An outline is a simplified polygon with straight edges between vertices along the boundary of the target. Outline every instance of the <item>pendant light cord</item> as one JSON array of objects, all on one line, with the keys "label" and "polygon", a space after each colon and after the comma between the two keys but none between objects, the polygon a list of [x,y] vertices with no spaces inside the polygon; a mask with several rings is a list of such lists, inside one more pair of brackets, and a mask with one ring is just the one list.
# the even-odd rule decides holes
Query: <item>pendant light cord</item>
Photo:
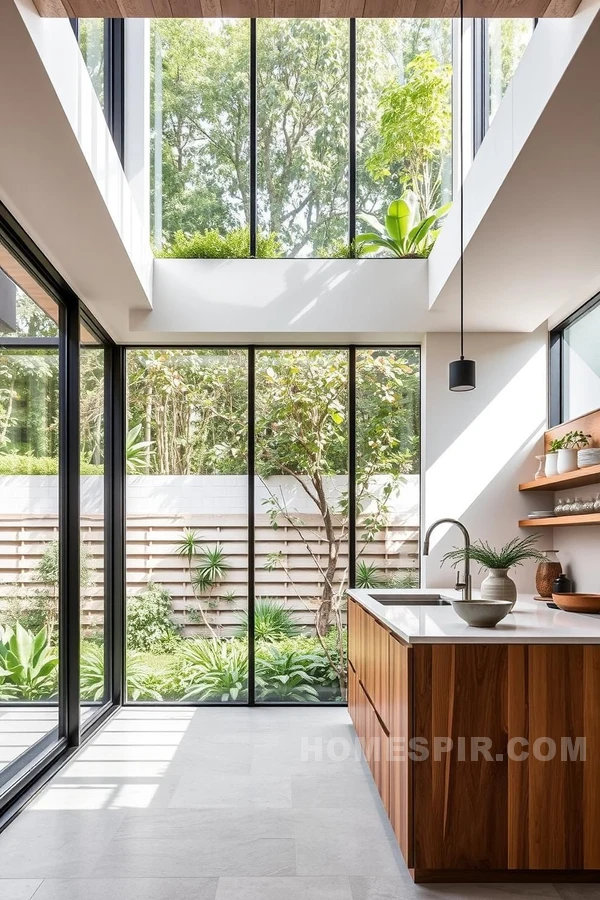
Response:
[{"label": "pendant light cord", "polygon": [[459,41],[460,49],[459,88],[460,127],[459,136],[459,169],[460,211],[460,360],[464,359],[464,82],[464,0],[460,0],[460,32]]}]

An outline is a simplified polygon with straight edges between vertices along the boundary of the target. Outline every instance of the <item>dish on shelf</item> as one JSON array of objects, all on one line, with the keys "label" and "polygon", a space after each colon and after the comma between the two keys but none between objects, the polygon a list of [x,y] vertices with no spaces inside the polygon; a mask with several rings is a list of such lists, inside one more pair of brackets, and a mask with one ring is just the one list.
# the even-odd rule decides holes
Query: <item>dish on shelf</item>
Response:
[{"label": "dish on shelf", "polygon": [[578,451],[577,459],[578,465],[581,468],[600,464],[600,448],[585,448]]},{"label": "dish on shelf", "polygon": [[552,598],[553,602],[561,609],[568,612],[587,613],[600,613],[600,594],[578,593],[571,593],[557,594],[553,593]]},{"label": "dish on shelf", "polygon": [[555,516],[556,514],[554,510],[542,510],[538,511],[533,511],[527,515],[529,519],[543,518],[547,518]]}]

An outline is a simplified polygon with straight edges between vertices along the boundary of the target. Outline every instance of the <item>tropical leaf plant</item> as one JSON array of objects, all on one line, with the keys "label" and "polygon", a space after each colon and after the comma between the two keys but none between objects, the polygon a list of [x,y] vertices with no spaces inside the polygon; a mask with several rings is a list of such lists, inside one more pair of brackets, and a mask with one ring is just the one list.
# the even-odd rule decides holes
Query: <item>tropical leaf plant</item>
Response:
[{"label": "tropical leaf plant", "polygon": [[[256,598],[254,612],[254,631],[256,640],[273,641],[286,637],[291,637],[298,633],[299,627],[291,611],[284,606],[284,604],[269,598]],[[246,610],[239,614],[240,626],[237,632],[239,636],[246,636],[248,632],[248,614]]]},{"label": "tropical leaf plant", "polygon": [[406,191],[399,199],[392,201],[388,207],[384,223],[380,222],[373,214],[361,213],[357,217],[370,227],[371,231],[357,235],[355,239],[355,248],[358,257],[381,253],[396,258],[405,258],[409,257],[426,258],[429,254],[439,233],[439,229],[433,227],[450,209],[451,203],[444,204],[422,219],[418,221],[418,201],[413,191]]},{"label": "tropical leaf plant", "polygon": [[126,440],[126,468],[127,474],[133,475],[142,473],[146,468],[148,463],[148,455],[152,453],[152,448],[154,441],[139,440],[142,429],[142,423],[139,424],[128,430]]},{"label": "tropical leaf plant", "polygon": [[184,700],[215,700],[223,702],[240,701],[245,700],[247,695],[248,669],[248,656],[246,644],[233,640],[219,640],[200,638],[184,642],[181,653],[184,675]]},{"label": "tropical leaf plant", "polygon": [[275,646],[269,646],[256,659],[256,682],[259,698],[265,700],[310,701],[319,699],[318,694],[314,686],[315,679],[310,670],[317,661],[313,654],[303,654],[292,651],[282,652]]},{"label": "tropical leaf plant", "polygon": [[104,650],[102,646],[91,642],[86,642],[82,647],[81,652],[80,675],[80,693],[82,699],[97,701],[103,699],[105,689],[104,666]]},{"label": "tropical leaf plant", "polygon": [[30,631],[17,622],[13,628],[7,626],[0,630],[0,678],[4,679],[4,684],[13,688],[19,698],[30,701],[48,699],[56,694],[58,658],[57,650],[51,646],[47,629],[43,628],[36,633]]}]

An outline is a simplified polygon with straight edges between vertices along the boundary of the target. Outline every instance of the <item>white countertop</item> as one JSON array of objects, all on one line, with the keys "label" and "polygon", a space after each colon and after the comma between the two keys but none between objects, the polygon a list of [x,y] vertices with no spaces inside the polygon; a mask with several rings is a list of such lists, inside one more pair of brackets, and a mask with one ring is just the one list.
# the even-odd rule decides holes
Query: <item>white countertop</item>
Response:
[{"label": "white countertop", "polygon": [[[468,626],[455,612],[452,606],[388,606],[376,601],[377,594],[391,595],[439,594],[446,599],[459,598],[461,594],[453,589],[430,588],[405,590],[370,590],[350,589],[347,593],[406,643],[481,643],[600,644],[600,615],[575,614],[548,608],[545,601],[535,601],[532,595],[520,594],[513,611],[494,628],[480,628]],[[474,598],[479,596],[475,590]]]}]

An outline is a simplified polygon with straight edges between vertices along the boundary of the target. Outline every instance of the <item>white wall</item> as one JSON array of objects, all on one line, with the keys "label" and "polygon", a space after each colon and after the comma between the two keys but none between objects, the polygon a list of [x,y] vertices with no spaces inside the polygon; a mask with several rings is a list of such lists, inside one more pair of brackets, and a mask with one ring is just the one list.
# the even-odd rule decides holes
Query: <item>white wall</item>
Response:
[{"label": "white wall", "polygon": [[[199,515],[212,513],[218,515],[245,515],[247,508],[247,480],[245,476],[213,476],[127,475],[127,515]],[[1,515],[58,515],[58,476],[0,476]],[[300,513],[315,513],[316,509],[307,495],[291,476],[275,476],[267,479],[268,489],[262,479],[256,478],[255,499],[257,512],[269,512],[263,503],[272,494]],[[419,525],[419,476],[407,475],[403,485],[391,496],[389,504],[393,512],[395,524]],[[81,477],[81,510],[83,515],[97,515],[103,511],[104,477],[95,475]],[[347,477],[333,476],[326,479],[326,494],[334,502],[347,487]],[[372,480],[370,489],[375,495],[387,480],[385,476],[375,476]]]},{"label": "white wall", "polygon": [[[477,361],[477,390],[467,393],[453,393],[448,390],[448,363],[458,355],[458,340],[455,334],[429,334],[426,338],[423,363],[425,400],[423,428],[424,478],[425,501],[423,519],[424,528],[441,517],[459,518],[469,529],[472,541],[479,538],[499,546],[520,533],[516,522],[531,510],[529,495],[518,493],[518,484],[533,477],[537,466],[534,456],[542,449],[542,436],[546,426],[546,361],[547,331],[543,327],[531,334],[471,334],[467,336],[466,355]],[[433,536],[431,556],[423,560],[425,581],[428,586],[448,586],[455,574],[447,565],[439,569],[443,552],[461,544],[460,531],[440,526]],[[534,564],[512,571],[520,591],[533,592]],[[474,585],[479,586],[482,577],[474,567]],[[551,541],[551,535],[545,533],[542,544]]]},{"label": "white wall", "polygon": [[434,316],[428,311],[427,260],[406,260],[378,259],[364,260],[272,259],[226,260],[156,259],[154,270],[153,310],[135,310],[130,317],[129,340],[134,343],[166,341],[188,343],[213,341],[217,343],[265,341],[310,342],[378,340],[387,342],[421,335],[428,327],[450,329],[455,320],[450,313]]},{"label": "white wall", "polygon": [[145,229],[68,19],[40,18],[31,0],[11,0],[0,4],[0,120],[3,124],[0,145],[0,197],[65,279],[117,340],[126,336],[125,323],[131,306],[149,307],[153,259]]}]

